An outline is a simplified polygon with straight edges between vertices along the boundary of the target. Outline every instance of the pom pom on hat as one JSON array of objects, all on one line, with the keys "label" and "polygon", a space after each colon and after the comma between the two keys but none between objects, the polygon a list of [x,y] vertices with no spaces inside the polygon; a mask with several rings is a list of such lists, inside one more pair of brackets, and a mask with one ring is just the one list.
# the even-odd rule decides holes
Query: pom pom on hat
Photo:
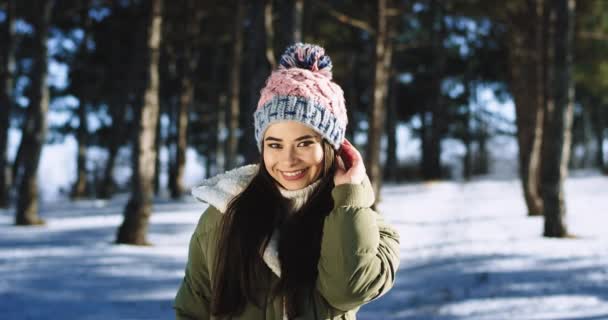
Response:
[{"label": "pom pom on hat", "polygon": [[281,57],[278,69],[271,74],[262,90],[257,109],[254,115],[256,139],[260,150],[264,133],[267,127],[274,122],[287,120],[298,121],[310,127],[320,133],[337,150],[343,141],[347,122],[347,118],[343,90],[337,84],[332,81],[332,61],[323,48],[317,45],[297,43],[288,47]]},{"label": "pom pom on hat", "polygon": [[331,79],[332,62],[329,56],[325,54],[325,49],[317,45],[297,43],[287,48],[281,57],[279,64],[280,64],[279,68],[283,68],[287,69],[294,68],[299,68],[309,70],[313,72],[320,72],[327,75]]}]

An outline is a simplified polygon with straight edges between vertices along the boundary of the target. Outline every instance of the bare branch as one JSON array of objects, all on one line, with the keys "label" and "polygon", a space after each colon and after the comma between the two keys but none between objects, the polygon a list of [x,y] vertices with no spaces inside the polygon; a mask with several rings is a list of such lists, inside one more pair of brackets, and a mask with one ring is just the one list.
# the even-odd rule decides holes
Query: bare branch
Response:
[{"label": "bare branch", "polygon": [[365,21],[354,18],[347,15],[334,9],[329,5],[325,2],[316,0],[317,1],[313,1],[320,6],[324,7],[327,13],[328,13],[333,17],[340,22],[368,32],[373,35],[375,34],[375,30],[370,24]]},{"label": "bare branch", "polygon": [[577,37],[581,39],[587,39],[604,41],[608,41],[608,34],[600,32],[581,31],[577,33]]}]

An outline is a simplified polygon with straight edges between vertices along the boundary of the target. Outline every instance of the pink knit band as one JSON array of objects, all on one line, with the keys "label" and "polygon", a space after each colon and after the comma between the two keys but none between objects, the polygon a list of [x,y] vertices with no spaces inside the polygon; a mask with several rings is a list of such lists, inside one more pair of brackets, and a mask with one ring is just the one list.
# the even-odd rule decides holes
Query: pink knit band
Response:
[{"label": "pink knit band", "polygon": [[[282,120],[276,116],[284,114],[290,120],[301,121],[317,130],[328,138],[337,149],[342,142],[344,132],[348,122],[343,91],[340,86],[332,81],[331,60],[324,52],[323,48],[315,45],[299,43],[288,47],[281,59],[281,66],[270,75],[265,86],[261,91],[261,96],[258,102],[255,121],[256,129],[256,139],[260,141],[265,130],[262,126],[267,126],[272,122]],[[330,113],[332,119],[331,126],[335,125],[337,131],[329,130],[325,127],[313,127],[317,126],[327,126],[329,122],[321,121],[309,121],[310,115],[304,114],[303,110],[291,109],[298,106],[292,104],[288,105],[285,101],[290,97],[298,97],[298,101],[307,105],[315,105],[315,108],[307,108],[305,112],[315,112],[322,108]],[[272,113],[260,112],[264,107],[274,111]],[[339,135],[329,134],[331,132],[343,132]],[[279,109],[272,104],[279,103]],[[294,118],[294,112],[299,115]],[[282,110],[285,106],[289,110]],[[267,119],[263,117],[270,117],[273,119]]]}]

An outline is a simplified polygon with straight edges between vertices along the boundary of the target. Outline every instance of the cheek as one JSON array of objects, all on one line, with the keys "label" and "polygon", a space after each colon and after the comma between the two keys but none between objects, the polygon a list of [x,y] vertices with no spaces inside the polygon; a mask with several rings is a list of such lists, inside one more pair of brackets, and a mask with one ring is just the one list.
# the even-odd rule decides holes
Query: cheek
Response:
[{"label": "cheek", "polygon": [[320,166],[323,164],[323,157],[324,159],[323,149],[319,147],[320,148],[315,148],[315,150],[311,153],[310,158],[310,163],[313,164]]},{"label": "cheek", "polygon": [[268,172],[272,172],[271,167],[272,169],[273,163],[273,158],[268,152],[264,152],[263,157],[265,167]]},{"label": "cheek", "polygon": [[323,150],[324,149],[320,148],[319,149],[315,151],[312,157],[311,162],[316,170],[312,171],[314,172],[314,180],[318,179],[321,175],[323,170],[324,154]]}]

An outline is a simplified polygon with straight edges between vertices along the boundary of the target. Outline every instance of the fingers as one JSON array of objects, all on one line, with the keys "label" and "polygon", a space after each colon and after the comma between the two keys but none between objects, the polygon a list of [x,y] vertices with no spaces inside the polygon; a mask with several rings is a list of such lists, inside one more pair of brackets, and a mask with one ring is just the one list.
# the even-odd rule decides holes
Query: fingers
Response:
[{"label": "fingers", "polygon": [[337,185],[349,183],[350,184],[357,184],[362,182],[365,178],[365,169],[361,155],[357,149],[347,140],[345,138],[337,155],[338,169],[334,178],[334,183]]},{"label": "fingers", "polygon": [[345,161],[349,168],[357,165],[361,163],[361,156],[357,149],[346,139],[345,139],[341,147],[341,154],[343,154],[345,159]]},{"label": "fingers", "polygon": [[346,170],[346,166],[342,158],[339,154],[336,154],[336,158],[337,166],[339,170]]},{"label": "fingers", "polygon": [[344,164],[345,165],[345,169],[348,170],[351,166],[352,164],[350,160],[350,156],[346,151],[349,147],[344,141],[341,145],[340,149],[337,151],[337,155]]},{"label": "fingers", "polygon": [[346,139],[344,139],[344,141],[342,145],[342,149],[345,150],[351,151],[359,155],[360,155],[357,149]]},{"label": "fingers", "polygon": [[347,171],[352,165],[352,163],[349,156],[345,153],[344,149],[342,148],[337,154],[337,155],[341,162],[342,163],[344,164],[344,167]]}]

